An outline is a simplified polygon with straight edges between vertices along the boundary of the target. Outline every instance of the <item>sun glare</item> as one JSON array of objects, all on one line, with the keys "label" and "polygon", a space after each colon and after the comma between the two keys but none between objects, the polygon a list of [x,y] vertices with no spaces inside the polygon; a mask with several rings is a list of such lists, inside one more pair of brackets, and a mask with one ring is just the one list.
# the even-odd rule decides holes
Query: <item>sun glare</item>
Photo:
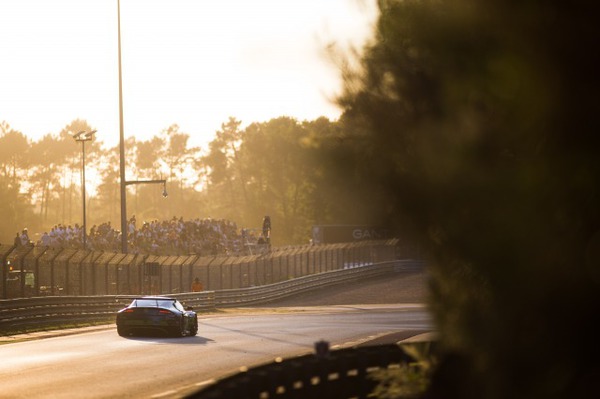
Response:
[{"label": "sun glare", "polygon": [[[323,48],[330,42],[361,44],[368,35],[375,15],[373,1],[343,0],[283,2],[278,0],[261,0],[250,2],[242,0],[205,1],[121,0],[122,55],[125,135],[146,139],[175,123],[191,136],[190,144],[205,145],[228,118],[233,116],[245,124],[264,121],[283,115],[308,120],[324,116],[335,119],[340,112],[329,100],[340,88],[339,74],[323,54]],[[35,140],[48,133],[57,133],[74,119],[83,119],[100,132],[98,138],[113,146],[118,140],[117,0],[22,0],[1,3],[0,45],[3,61],[0,65],[0,119]]]}]

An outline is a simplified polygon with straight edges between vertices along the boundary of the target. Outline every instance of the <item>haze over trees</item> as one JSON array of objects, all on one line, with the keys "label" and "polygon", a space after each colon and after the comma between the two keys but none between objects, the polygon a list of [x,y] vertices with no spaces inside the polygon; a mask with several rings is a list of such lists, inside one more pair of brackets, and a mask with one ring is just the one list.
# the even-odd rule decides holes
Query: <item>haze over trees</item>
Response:
[{"label": "haze over trees", "polygon": [[[138,222],[170,219],[175,216],[187,219],[204,218],[227,219],[237,223],[238,227],[259,228],[265,215],[271,215],[274,225],[273,245],[308,243],[312,225],[330,223],[369,223],[367,219],[356,213],[352,192],[335,189],[339,182],[329,172],[331,159],[323,157],[315,139],[336,135],[340,124],[325,118],[300,122],[290,117],[283,116],[264,122],[255,122],[241,130],[241,122],[232,117],[224,123],[206,150],[189,146],[189,135],[174,124],[148,140],[125,139],[127,181],[138,180],[167,179],[168,198],[163,198],[161,185],[135,184],[128,186],[127,211],[128,217],[135,215]],[[57,134],[49,134],[37,141],[31,141],[22,132],[14,131],[6,121],[1,124],[0,139],[0,189],[4,195],[0,215],[6,222],[0,226],[0,242],[9,244],[18,230],[28,227],[32,241],[39,239],[39,235],[58,224],[69,225],[82,224],[81,159],[81,144],[74,141],[71,135],[75,132],[93,129],[85,120],[74,120]],[[108,221],[118,229],[120,225],[119,147],[106,148],[99,135],[92,141],[86,142],[86,206],[88,232],[91,227]]]}]

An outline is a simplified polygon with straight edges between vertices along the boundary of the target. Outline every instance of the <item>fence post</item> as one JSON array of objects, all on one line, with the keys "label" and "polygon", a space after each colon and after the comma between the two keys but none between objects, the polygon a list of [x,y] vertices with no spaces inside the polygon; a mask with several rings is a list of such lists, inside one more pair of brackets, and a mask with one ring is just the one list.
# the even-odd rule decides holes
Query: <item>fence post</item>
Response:
[{"label": "fence post", "polygon": [[6,260],[9,254],[14,250],[15,246],[13,245],[8,251],[3,254],[1,258],[2,264],[2,271],[1,269],[2,277],[2,297],[3,299],[7,299],[8,295],[7,294],[7,279],[8,273]]},{"label": "fence post", "polygon": [[[189,281],[188,287],[191,287],[191,282],[192,282],[194,278],[193,271],[193,267],[196,262],[197,262],[198,258],[198,256],[192,256],[189,258],[193,257],[195,259],[189,262],[189,270],[188,283]],[[188,291],[184,291],[182,292],[186,292]]]},{"label": "fence post", "polygon": [[26,255],[30,253],[33,249],[33,245],[32,244],[28,251],[24,253],[20,256],[19,263],[19,268],[21,277],[20,278],[20,293],[21,297],[25,297],[25,279],[24,260]]},{"label": "fence post", "polygon": [[59,248],[52,259],[51,258],[49,263],[50,269],[50,289],[49,291],[51,295],[55,295],[55,291],[54,270],[54,261],[63,249]]},{"label": "fence post", "polygon": [[[189,255],[183,262],[179,263],[179,275],[178,292],[187,292],[187,290],[184,290],[183,281],[184,280],[183,275],[183,266],[186,261],[189,257]],[[180,258],[179,256],[178,259]]]},{"label": "fence post", "polygon": [[[148,255],[138,254],[135,255],[136,263],[138,267],[138,286],[139,294],[141,295],[145,294],[145,264],[146,260],[148,257]],[[137,262],[137,257],[141,257],[141,262]]]},{"label": "fence post", "polygon": [[70,295],[70,274],[69,276],[70,268],[70,259],[78,252],[75,252],[69,256],[65,261],[66,265],[65,266],[65,295]]},{"label": "fence post", "polygon": [[[88,253],[82,258],[78,264],[79,270],[79,283],[78,281],[79,287],[79,291],[81,295],[82,295],[86,294],[83,292],[84,282],[84,270],[83,263],[88,256],[92,253],[92,251],[88,251]],[[36,263],[37,265],[37,260]]]},{"label": "fence post", "polygon": [[34,294],[35,296],[39,296],[40,289],[39,276],[39,258],[47,251],[48,247],[45,247],[43,251],[34,259],[34,274],[35,278],[34,283]]}]

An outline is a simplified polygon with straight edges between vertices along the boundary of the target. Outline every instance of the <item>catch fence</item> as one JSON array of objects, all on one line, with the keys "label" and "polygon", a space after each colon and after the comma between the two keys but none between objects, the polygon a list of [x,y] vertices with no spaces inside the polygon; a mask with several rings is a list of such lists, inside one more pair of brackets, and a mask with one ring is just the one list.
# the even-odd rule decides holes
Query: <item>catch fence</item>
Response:
[{"label": "catch fence", "polygon": [[[321,288],[330,287],[352,281],[362,281],[379,276],[397,273],[409,273],[422,270],[423,262],[415,260],[403,260],[377,263],[305,276],[281,282],[255,287],[184,293],[169,295],[200,312],[209,311],[222,308],[253,306],[270,302],[293,295]],[[94,296],[53,296],[9,299],[0,299],[0,332],[8,334],[29,329],[52,328],[62,324],[76,324],[114,321],[115,313],[131,302],[132,296],[126,295],[96,295]]]},{"label": "catch fence", "polygon": [[172,294],[189,292],[194,279],[199,278],[205,290],[214,291],[262,286],[314,274],[400,259],[420,259],[419,255],[414,247],[395,239],[383,241],[366,241],[350,243],[265,249],[262,253],[249,256],[163,256],[68,249],[36,246],[15,246],[0,245],[0,259],[2,263],[2,272],[0,288],[0,298],[5,299],[51,296],[127,295]]}]

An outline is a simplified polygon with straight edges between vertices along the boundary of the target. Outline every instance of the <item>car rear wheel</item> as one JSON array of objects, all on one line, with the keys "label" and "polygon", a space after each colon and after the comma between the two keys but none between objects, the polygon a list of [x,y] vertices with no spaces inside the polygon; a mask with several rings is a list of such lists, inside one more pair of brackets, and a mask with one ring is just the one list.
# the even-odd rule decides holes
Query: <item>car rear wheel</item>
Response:
[{"label": "car rear wheel", "polygon": [[197,318],[194,318],[194,321],[191,327],[189,332],[190,336],[196,336],[197,334],[198,329],[198,325]]},{"label": "car rear wheel", "polygon": [[179,326],[171,328],[171,334],[169,334],[173,337],[181,337],[185,336],[185,332],[184,328],[183,321],[182,322]]},{"label": "car rear wheel", "polygon": [[127,333],[126,329],[120,326],[117,326],[117,332],[119,336],[126,336],[127,334]]}]

